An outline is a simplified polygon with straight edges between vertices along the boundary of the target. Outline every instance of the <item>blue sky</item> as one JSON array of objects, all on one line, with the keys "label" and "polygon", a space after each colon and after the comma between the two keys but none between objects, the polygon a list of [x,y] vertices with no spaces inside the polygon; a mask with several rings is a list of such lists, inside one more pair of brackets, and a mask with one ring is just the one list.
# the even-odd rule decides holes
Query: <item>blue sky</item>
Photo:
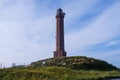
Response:
[{"label": "blue sky", "polygon": [[60,6],[66,14],[65,17],[65,48],[68,55],[69,56],[86,56],[104,60],[119,67],[120,67],[120,0],[0,0],[0,63],[7,67],[12,65],[11,64],[15,62],[17,65],[24,64],[30,64],[31,62],[38,61],[38,60],[53,57],[53,51],[55,51],[55,33],[56,23],[55,19],[56,11]]}]

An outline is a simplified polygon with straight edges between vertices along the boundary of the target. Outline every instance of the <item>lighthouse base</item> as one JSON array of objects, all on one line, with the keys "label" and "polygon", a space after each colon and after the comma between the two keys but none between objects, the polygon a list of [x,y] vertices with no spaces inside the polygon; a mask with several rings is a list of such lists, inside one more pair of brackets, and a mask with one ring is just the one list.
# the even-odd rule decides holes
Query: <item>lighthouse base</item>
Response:
[{"label": "lighthouse base", "polygon": [[54,51],[54,58],[59,57],[66,57],[66,52],[64,51]]}]

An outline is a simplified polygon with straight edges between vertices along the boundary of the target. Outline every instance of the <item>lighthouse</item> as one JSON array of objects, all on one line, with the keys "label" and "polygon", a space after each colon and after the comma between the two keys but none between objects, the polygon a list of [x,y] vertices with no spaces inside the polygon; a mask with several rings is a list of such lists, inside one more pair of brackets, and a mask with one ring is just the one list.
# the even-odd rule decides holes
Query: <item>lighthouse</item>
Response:
[{"label": "lighthouse", "polygon": [[56,51],[54,51],[54,57],[65,57],[66,55],[64,44],[64,18],[65,14],[60,7],[57,11],[56,18]]}]

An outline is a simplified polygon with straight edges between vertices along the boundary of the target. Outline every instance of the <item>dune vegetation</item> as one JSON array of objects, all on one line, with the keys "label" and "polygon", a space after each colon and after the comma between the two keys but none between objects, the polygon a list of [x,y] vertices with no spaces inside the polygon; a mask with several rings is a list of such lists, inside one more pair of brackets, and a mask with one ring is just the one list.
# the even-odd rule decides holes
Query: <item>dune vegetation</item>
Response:
[{"label": "dune vegetation", "polygon": [[114,66],[113,65],[108,63],[105,61],[97,59],[87,57],[83,56],[70,56],[72,57],[67,57],[55,58],[51,58],[43,60],[42,60],[35,62],[31,63],[31,67],[35,67],[46,66],[60,66],[70,68],[76,70],[115,70],[118,68]]},{"label": "dune vegetation", "polygon": [[116,67],[104,61],[103,61],[96,59],[80,56],[76,56],[72,57],[67,57],[57,58],[53,58],[42,60],[35,62],[31,63],[31,65],[27,67],[21,66],[17,66],[12,68],[8,68],[0,69],[0,80],[105,80],[111,78],[120,78],[120,70]]},{"label": "dune vegetation", "polygon": [[49,66],[45,67],[45,66],[43,67],[32,68],[30,67],[24,68],[20,67],[22,68],[17,68],[1,69],[0,72],[0,80],[101,80],[107,78],[111,78],[120,77],[120,72],[119,70],[115,71],[117,70],[111,71],[106,71],[90,70],[73,70],[69,68],[63,67],[53,66]]}]

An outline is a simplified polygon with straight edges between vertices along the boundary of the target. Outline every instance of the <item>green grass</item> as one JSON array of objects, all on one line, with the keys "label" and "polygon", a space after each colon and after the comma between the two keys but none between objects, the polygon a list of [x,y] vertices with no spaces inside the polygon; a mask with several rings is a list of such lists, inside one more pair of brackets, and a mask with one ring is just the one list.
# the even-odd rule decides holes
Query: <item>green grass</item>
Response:
[{"label": "green grass", "polygon": [[100,80],[104,78],[113,77],[120,77],[120,71],[118,70],[114,71],[116,70],[112,71],[106,71],[90,70],[73,70],[69,68],[64,67],[52,66],[42,66],[44,67],[30,68],[32,67],[24,68],[14,68],[4,69],[0,69],[0,80]]},{"label": "green grass", "polygon": [[120,77],[120,70],[114,66],[104,61],[96,59],[86,57],[82,56],[74,56],[72,57],[67,57],[55,58],[51,58],[43,60],[37,61],[39,62],[34,62],[28,67],[23,67],[17,66],[13,68],[4,69],[0,69],[0,80],[102,80],[106,78],[113,78]]},{"label": "green grass", "polygon": [[[43,60],[37,61],[38,62],[33,62],[31,65],[31,67],[35,67],[46,66],[61,66],[77,70],[116,70],[117,68],[111,64],[110,64],[105,61],[100,60],[96,59],[83,56],[73,56],[69,57],[65,57],[55,58],[51,58]],[[44,65],[43,63],[44,61]]]}]

